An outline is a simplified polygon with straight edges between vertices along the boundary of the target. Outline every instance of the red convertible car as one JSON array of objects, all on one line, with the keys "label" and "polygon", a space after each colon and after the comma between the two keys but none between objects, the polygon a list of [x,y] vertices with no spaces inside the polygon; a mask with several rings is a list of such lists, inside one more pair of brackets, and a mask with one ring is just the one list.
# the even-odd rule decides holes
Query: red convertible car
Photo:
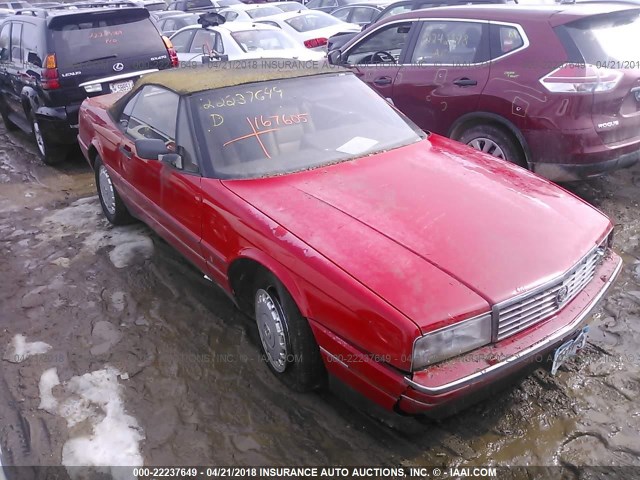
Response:
[{"label": "red convertible car", "polygon": [[622,267],[620,258],[611,251],[612,224],[602,213],[559,187],[516,166],[437,135],[424,133],[349,71],[326,65],[313,69],[259,60],[250,68],[191,69],[154,73],[141,78],[131,92],[86,99],[80,111],[79,140],[83,152],[93,169],[104,214],[115,225],[137,218],[149,225],[230,295],[238,307],[255,319],[267,365],[286,385],[301,392],[323,385],[329,372],[385,407],[406,414],[437,413],[468,402],[548,357],[553,371],[584,345],[589,316]]}]

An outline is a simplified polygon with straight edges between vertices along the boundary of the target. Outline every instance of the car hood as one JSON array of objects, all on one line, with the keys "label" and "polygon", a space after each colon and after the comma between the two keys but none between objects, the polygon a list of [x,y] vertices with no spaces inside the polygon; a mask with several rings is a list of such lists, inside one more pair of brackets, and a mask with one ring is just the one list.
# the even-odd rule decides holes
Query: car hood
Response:
[{"label": "car hood", "polygon": [[601,240],[610,227],[609,218],[563,189],[514,165],[493,158],[450,140],[432,134],[429,139],[387,152],[308,171],[277,177],[248,180],[223,181],[227,187],[414,320],[421,327],[426,326],[413,304],[424,304],[428,294],[429,272],[437,268],[451,285],[465,284],[467,290],[493,304],[532,289],[566,272]]}]

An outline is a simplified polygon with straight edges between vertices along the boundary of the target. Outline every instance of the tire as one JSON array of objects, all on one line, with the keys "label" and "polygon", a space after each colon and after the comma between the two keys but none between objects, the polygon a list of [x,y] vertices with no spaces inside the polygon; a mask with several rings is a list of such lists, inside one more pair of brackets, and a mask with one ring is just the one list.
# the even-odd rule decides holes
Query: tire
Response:
[{"label": "tire", "polygon": [[15,131],[19,129],[19,127],[9,119],[7,114],[3,111],[0,111],[0,114],[4,123],[5,127],[7,131]]},{"label": "tire", "polygon": [[458,141],[476,149],[526,168],[527,166],[524,156],[520,147],[511,134],[498,127],[491,125],[478,125],[465,130],[457,139]]},{"label": "tire", "polygon": [[260,271],[256,276],[254,292],[254,314],[260,338],[263,359],[275,376],[291,389],[297,392],[308,392],[324,386],[326,382],[326,372],[319,348],[307,320],[302,315],[291,295],[277,278],[269,271]]},{"label": "tire", "polygon": [[134,220],[125,205],[112,182],[109,174],[100,157],[97,156],[94,163],[95,179],[97,191],[103,213],[110,223],[114,225],[124,225],[130,223]]},{"label": "tire", "polygon": [[29,117],[32,127],[32,134],[37,147],[38,155],[45,164],[50,165],[55,165],[60,163],[65,160],[68,152],[68,146],[53,144],[45,139],[41,132],[39,124],[34,113],[30,112]]}]

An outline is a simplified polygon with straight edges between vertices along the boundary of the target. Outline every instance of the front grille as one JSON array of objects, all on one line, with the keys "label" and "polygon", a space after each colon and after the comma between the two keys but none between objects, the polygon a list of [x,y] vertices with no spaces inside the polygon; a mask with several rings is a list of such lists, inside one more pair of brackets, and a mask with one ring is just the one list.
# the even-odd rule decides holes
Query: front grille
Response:
[{"label": "front grille", "polygon": [[559,311],[562,307],[580,292],[593,278],[597,267],[606,250],[605,243],[599,247],[594,249],[566,274],[555,282],[541,290],[536,290],[525,296],[516,298],[498,305],[494,312],[498,317],[497,323],[498,327],[497,337],[498,341],[513,335]]}]

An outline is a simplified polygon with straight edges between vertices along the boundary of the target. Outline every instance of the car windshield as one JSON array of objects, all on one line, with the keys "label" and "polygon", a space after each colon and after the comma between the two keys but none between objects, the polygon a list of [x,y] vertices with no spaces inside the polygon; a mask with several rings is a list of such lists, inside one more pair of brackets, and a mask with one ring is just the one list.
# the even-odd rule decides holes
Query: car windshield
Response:
[{"label": "car windshield", "polygon": [[218,0],[216,3],[221,7],[225,7],[235,5],[239,5],[244,3],[239,0]]},{"label": "car windshield", "polygon": [[343,22],[328,14],[321,12],[308,12],[291,18],[284,21],[288,24],[295,30],[299,32],[304,32],[311,31],[339,24]]},{"label": "car windshield", "polygon": [[61,66],[77,65],[95,60],[100,61],[145,55],[163,50],[162,40],[151,20],[131,11],[124,9],[120,12],[110,12],[103,15],[76,15],[57,18],[55,23],[51,24],[52,36],[57,60]]},{"label": "car windshield", "polygon": [[151,3],[149,4],[145,4],[144,6],[147,10],[152,11],[160,11],[165,10],[167,5],[164,3]]},{"label": "car windshield", "polygon": [[201,149],[218,178],[251,178],[275,175],[314,168],[365,156],[378,152],[392,149],[419,141],[425,135],[396,111],[381,97],[352,74],[338,73],[249,84],[197,93],[190,97]]},{"label": "car windshield", "polygon": [[296,48],[296,43],[288,36],[284,32],[277,30],[255,30],[250,30],[235,32],[231,34],[234,40],[237,42],[244,52],[260,51],[267,50],[273,50],[292,49]]},{"label": "car windshield", "polygon": [[614,60],[618,62],[630,62],[637,65],[637,50],[640,43],[640,10],[633,9],[615,13],[590,17],[570,24],[565,27],[580,51],[585,62],[598,66]]},{"label": "car windshield", "polygon": [[284,12],[289,12],[299,10],[306,10],[307,8],[301,4],[300,4],[296,2],[293,2],[289,3],[279,3],[275,5],[279,9]]},{"label": "car windshield", "polygon": [[267,6],[258,8],[251,9],[247,9],[246,12],[250,17],[255,19],[268,16],[281,14],[283,12],[279,8],[271,6]]}]

